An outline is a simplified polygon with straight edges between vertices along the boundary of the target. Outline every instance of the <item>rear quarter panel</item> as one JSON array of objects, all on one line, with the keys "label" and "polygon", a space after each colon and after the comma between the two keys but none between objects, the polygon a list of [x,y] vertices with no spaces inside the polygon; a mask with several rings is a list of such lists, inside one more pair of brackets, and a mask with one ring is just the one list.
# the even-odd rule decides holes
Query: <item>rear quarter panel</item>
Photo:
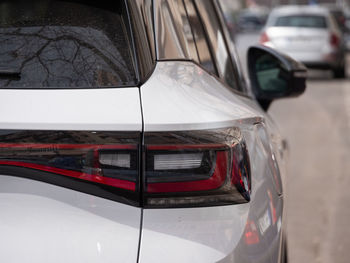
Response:
[{"label": "rear quarter panel", "polygon": [[145,132],[212,129],[232,127],[239,127],[242,131],[246,140],[250,158],[252,174],[252,201],[246,204],[200,208],[168,209],[144,209],[140,250],[139,262],[274,262],[278,262],[282,218],[283,200],[279,195],[274,184],[273,177],[276,168],[271,163],[272,157],[269,135],[265,139],[258,130],[263,129],[266,134],[270,134],[267,130],[270,125],[265,125],[266,115],[253,100],[238,95],[223,85],[214,77],[208,74],[195,64],[188,62],[159,62],[154,73],[145,85],[141,86],[141,96],[144,119],[144,128]]}]

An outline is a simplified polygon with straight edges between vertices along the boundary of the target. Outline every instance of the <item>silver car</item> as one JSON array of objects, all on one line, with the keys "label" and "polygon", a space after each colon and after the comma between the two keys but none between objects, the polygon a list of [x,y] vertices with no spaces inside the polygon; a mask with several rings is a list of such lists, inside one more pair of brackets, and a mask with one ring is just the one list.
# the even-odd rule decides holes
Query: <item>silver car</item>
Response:
[{"label": "silver car", "polygon": [[345,59],[346,49],[341,31],[338,26],[330,11],[322,7],[316,6],[285,6],[275,8],[271,13],[268,19],[266,26],[261,35],[260,43],[276,49],[287,54],[296,59],[301,61],[307,66],[311,68],[322,69],[328,69],[332,70],[336,78],[344,78],[346,74],[346,61]]},{"label": "silver car", "polygon": [[281,135],[266,110],[274,99],[297,96],[305,90],[306,67],[263,45],[249,49],[251,87],[245,82],[218,2],[205,0],[167,1],[163,0],[95,1],[12,1],[1,3],[0,47],[0,262],[13,263],[25,262],[30,263],[110,263],[114,262],[133,263],[254,262],[275,263],[286,262],[286,236],[283,213],[284,201],[283,182],[286,152]]}]

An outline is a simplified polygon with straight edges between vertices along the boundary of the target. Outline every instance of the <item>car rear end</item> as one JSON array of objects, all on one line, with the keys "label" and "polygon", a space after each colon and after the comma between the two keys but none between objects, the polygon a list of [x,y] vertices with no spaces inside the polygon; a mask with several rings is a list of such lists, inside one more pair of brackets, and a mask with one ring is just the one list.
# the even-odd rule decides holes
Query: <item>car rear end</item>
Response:
[{"label": "car rear end", "polygon": [[[166,14],[179,15],[174,2],[159,2],[166,12],[153,12],[150,5],[141,6],[141,1],[92,2],[84,1],[41,1],[12,1],[0,5],[7,15],[0,23],[0,57],[3,63],[0,68],[0,202],[1,209],[0,230],[1,262],[230,262],[278,262],[281,252],[283,199],[280,176],[267,131],[272,125],[254,101],[231,90],[216,77],[188,59],[171,61],[164,59],[154,64],[152,24],[142,25],[149,16],[161,17]],[[171,21],[165,16],[166,23],[156,23],[162,43],[173,52],[183,41],[169,41],[168,35],[182,34],[188,38],[195,36],[179,23],[186,20],[186,14]]]},{"label": "car rear end", "polygon": [[0,262],[116,262],[137,262],[141,216],[139,205],[139,154],[142,130],[142,120],[138,82],[138,75],[134,61],[134,50],[130,36],[130,26],[124,2],[120,1],[112,5],[102,0],[97,6],[93,3],[50,1],[13,1],[1,3],[2,19],[0,23],[0,110],[0,202],[1,212]]},{"label": "car rear end", "polygon": [[341,67],[344,63],[344,51],[342,35],[333,18],[327,10],[320,7],[300,6],[295,7],[283,7],[275,9],[271,14],[266,27],[262,34],[260,42],[265,45],[270,46],[279,50],[302,62],[309,67],[316,68],[332,69]]}]

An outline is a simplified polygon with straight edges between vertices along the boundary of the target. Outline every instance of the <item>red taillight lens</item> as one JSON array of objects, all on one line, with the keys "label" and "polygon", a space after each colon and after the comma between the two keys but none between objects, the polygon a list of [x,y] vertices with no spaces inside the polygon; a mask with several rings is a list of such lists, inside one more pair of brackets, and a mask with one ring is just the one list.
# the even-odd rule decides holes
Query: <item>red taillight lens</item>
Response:
[{"label": "red taillight lens", "polygon": [[340,39],[339,38],[335,33],[331,33],[330,36],[330,44],[334,47],[338,47],[340,43]]},{"label": "red taillight lens", "polygon": [[[19,176],[42,181],[137,206],[154,207],[175,207],[221,205],[249,202],[250,198],[250,171],[249,158],[243,137],[239,129],[233,128],[223,130],[164,133],[149,133],[144,136],[145,149],[142,153],[139,144],[141,140],[140,133],[44,131],[2,131],[0,135],[0,174]],[[142,162],[144,166],[142,171],[138,168]]]},{"label": "red taillight lens", "polygon": [[146,150],[145,154],[146,158],[145,173],[144,205],[150,207],[206,206],[207,205],[220,205],[246,202],[250,200],[250,172],[249,159],[244,140],[238,129],[211,131],[181,132],[160,134],[155,133],[151,134],[146,134],[145,138]]},{"label": "red taillight lens", "polygon": [[[27,175],[42,181],[51,182],[81,191],[104,196],[113,199],[111,192],[116,192],[116,199],[125,198],[125,196],[122,192],[136,201],[138,197],[136,193],[139,179],[138,161],[139,149],[138,145],[139,139],[139,134],[123,134],[103,132],[60,132],[38,131],[15,131],[0,135],[0,173],[5,170],[3,173],[10,173],[17,176]],[[68,182],[67,178],[72,178]]]},{"label": "red taillight lens", "polygon": [[260,42],[259,40],[260,44],[264,44],[270,41],[268,36],[266,32],[263,32],[260,37]]}]

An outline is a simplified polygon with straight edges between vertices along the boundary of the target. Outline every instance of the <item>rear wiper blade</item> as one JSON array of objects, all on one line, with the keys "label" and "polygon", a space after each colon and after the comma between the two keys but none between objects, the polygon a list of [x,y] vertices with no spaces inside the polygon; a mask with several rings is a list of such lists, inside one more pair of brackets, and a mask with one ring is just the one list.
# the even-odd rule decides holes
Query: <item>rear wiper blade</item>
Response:
[{"label": "rear wiper blade", "polygon": [[21,75],[21,74],[20,70],[16,69],[17,68],[0,67],[0,78],[13,79],[20,79]]}]

